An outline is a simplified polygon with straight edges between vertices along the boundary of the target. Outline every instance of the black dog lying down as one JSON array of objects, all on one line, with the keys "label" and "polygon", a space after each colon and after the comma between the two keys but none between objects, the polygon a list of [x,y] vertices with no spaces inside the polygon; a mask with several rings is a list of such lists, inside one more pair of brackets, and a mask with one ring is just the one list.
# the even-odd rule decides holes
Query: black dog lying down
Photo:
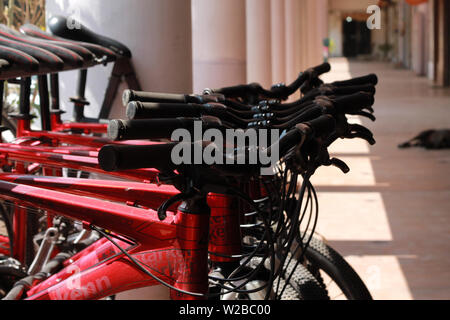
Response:
[{"label": "black dog lying down", "polygon": [[401,148],[419,147],[423,147],[427,149],[441,149],[450,148],[450,129],[443,129],[441,130],[427,130],[422,132],[418,135],[412,139],[406,142],[399,145],[398,147]]}]

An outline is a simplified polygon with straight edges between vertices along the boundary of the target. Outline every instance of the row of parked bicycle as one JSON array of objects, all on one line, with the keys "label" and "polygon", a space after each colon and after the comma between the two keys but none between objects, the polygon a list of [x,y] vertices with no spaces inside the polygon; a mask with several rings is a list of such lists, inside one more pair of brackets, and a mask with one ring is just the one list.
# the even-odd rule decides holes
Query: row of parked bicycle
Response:
[{"label": "row of parked bicycle", "polygon": [[[13,143],[0,143],[0,210],[4,231],[0,238],[0,296],[7,300],[74,299],[119,299],[130,290],[162,284],[169,289],[167,297],[172,299],[247,300],[276,299],[285,300],[371,299],[371,295],[361,279],[344,258],[315,234],[318,218],[318,196],[309,179],[320,166],[335,166],[345,173],[350,170],[343,161],[329,156],[328,147],[337,140],[360,138],[373,145],[376,141],[368,128],[349,122],[349,115],[365,117],[374,121],[373,108],[377,77],[372,75],[326,84],[319,77],[331,69],[328,63],[305,70],[291,85],[278,84],[266,89],[255,83],[207,90],[200,94],[153,93],[141,91],[137,79],[128,77],[127,82],[133,88],[122,93],[128,119],[116,119],[107,124],[83,116],[83,109],[88,103],[84,97],[87,68],[99,64],[120,61],[130,67],[131,52],[123,44],[95,33],[82,26],[78,29],[69,29],[63,16],[50,20],[51,34],[29,25],[23,26],[19,32],[0,26],[1,80],[20,85],[19,113],[11,116],[15,137]],[[58,71],[80,69],[80,78],[76,89],[74,121],[62,122],[59,95]],[[38,75],[42,130],[31,130],[30,76]],[[113,90],[106,95],[100,116],[107,114],[114,94]],[[277,132],[276,139],[270,142],[263,138],[261,132]],[[230,130],[244,138],[222,139]],[[299,90],[302,98],[291,102],[285,102]],[[180,129],[192,139],[173,134]],[[198,159],[208,153],[215,161]],[[273,158],[270,165],[259,160]],[[117,89],[117,80],[110,86]],[[251,156],[256,151],[256,161]]]}]

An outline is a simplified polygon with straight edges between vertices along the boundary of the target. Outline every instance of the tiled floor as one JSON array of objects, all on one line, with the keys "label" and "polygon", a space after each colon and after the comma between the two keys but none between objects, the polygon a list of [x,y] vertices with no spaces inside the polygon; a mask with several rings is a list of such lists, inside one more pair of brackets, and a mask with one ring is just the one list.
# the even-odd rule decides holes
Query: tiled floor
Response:
[{"label": "tiled floor", "polygon": [[396,145],[411,138],[421,131],[434,128],[450,128],[450,89],[433,88],[427,79],[405,70],[395,69],[389,64],[370,62],[349,62],[345,59],[333,59],[332,72],[326,75],[325,80],[330,81],[373,73],[379,76],[375,106],[377,122],[362,120],[374,133],[377,143],[373,148],[360,141],[342,141],[333,146],[333,155],[345,160],[352,170],[347,176],[332,168],[324,168],[319,170],[313,180],[319,192],[320,210],[318,232],[326,238],[332,246],[345,256],[367,284],[375,299],[450,299],[450,150],[438,151],[426,151],[422,149],[399,150]]}]

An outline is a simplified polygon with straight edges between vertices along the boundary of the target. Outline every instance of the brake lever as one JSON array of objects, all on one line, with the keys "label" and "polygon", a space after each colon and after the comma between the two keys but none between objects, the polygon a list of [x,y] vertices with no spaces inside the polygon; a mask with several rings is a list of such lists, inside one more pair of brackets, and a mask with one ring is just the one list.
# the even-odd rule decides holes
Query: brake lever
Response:
[{"label": "brake lever", "polygon": [[350,132],[359,132],[364,134],[368,136],[372,136],[373,138],[373,133],[367,128],[361,125],[357,124],[349,124],[349,128]]},{"label": "brake lever", "polygon": [[343,161],[337,158],[333,158],[331,159],[330,160],[330,165],[334,166],[338,168],[345,174],[346,174],[351,171],[347,164]]},{"label": "brake lever", "polygon": [[362,139],[366,141],[371,145],[375,145],[376,143],[375,139],[371,136],[361,132],[353,132],[355,133],[350,133],[345,136],[345,138],[354,139],[354,138],[358,138]]},{"label": "brake lever", "polygon": [[368,110],[372,115],[375,111],[372,106],[368,106],[364,108],[364,109]]},{"label": "brake lever", "polygon": [[374,122],[376,121],[376,117],[372,114],[368,112],[362,111],[358,111],[360,112],[356,112],[352,114],[357,115],[368,118],[369,119]]}]

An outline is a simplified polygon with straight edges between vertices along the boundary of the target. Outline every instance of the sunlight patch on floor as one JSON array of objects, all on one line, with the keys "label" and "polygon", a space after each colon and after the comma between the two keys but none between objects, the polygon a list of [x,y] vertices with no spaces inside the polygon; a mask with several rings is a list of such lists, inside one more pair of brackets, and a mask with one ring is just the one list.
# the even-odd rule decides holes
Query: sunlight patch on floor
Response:
[{"label": "sunlight patch on floor", "polygon": [[[412,297],[408,284],[401,267],[397,256],[387,255],[373,255],[369,256],[349,256],[345,257],[346,261],[352,266],[364,282],[372,296],[376,300],[410,300]],[[414,257],[409,257],[410,259],[414,259]]]},{"label": "sunlight patch on floor", "polygon": [[[380,193],[376,192],[318,192],[319,208],[319,216],[317,232],[322,235],[327,239],[332,240],[367,241],[392,241],[392,235],[383,201]],[[348,227],[351,223],[352,227]]]}]

